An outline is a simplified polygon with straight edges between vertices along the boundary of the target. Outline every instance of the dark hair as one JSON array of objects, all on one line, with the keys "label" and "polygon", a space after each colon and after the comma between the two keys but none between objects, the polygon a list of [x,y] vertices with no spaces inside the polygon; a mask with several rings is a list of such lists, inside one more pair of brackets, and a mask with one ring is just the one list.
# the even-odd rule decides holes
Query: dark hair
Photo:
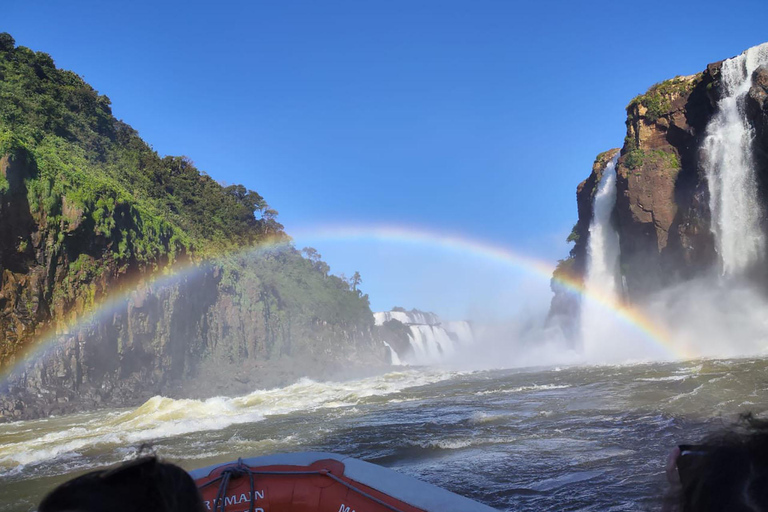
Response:
[{"label": "dark hair", "polygon": [[111,469],[91,472],[66,482],[55,489],[44,498],[37,512],[200,512],[205,510],[202,500],[195,484],[189,474],[179,467],[172,464],[162,462],[153,456],[140,458]]},{"label": "dark hair", "polygon": [[684,450],[678,459],[677,466],[681,482],[678,499],[680,512],[712,512],[716,511],[749,512],[768,511],[768,421],[757,419],[747,413],[735,427],[725,432],[709,437],[699,446],[689,451]]}]

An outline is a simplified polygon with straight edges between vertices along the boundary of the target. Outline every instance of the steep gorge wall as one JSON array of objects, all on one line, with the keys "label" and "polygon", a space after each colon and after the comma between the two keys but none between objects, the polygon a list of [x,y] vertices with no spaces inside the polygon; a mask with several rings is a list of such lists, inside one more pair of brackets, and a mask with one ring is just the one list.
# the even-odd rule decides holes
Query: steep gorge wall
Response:
[{"label": "steep gorge wall", "polygon": [[[0,33],[0,322],[0,418],[22,418],[84,409],[101,404],[132,404],[153,393],[190,396],[248,392],[260,387],[279,385],[303,375],[318,377],[349,374],[355,364],[380,364],[388,360],[384,345],[373,339],[373,319],[367,296],[332,274],[317,252],[309,248],[306,259],[290,245],[275,212],[257,192],[240,185],[223,186],[195,167],[188,157],[159,155],[130,126],[112,115],[111,101],[71,71],[57,68],[50,55],[17,45],[8,33]],[[259,250],[280,243],[281,250]]]},{"label": "steep gorge wall", "polygon": [[[132,257],[117,258],[121,235],[146,222],[140,211],[129,211],[130,205],[117,205],[105,229],[96,229],[93,218],[66,196],[56,198],[58,210],[47,208],[34,189],[41,180],[33,155],[19,148],[0,157],[0,347],[0,360],[7,375],[0,390],[0,418],[32,418],[108,405],[129,405],[157,393],[200,397],[220,393],[247,392],[260,387],[282,385],[300,376],[342,376],[346,368],[360,364],[380,365],[388,361],[382,344],[373,341],[373,318],[366,298],[290,247],[210,264],[190,262],[184,247],[176,245],[170,234],[159,233],[160,256],[142,261]],[[42,339],[48,350],[24,363],[23,354],[36,349]],[[126,296],[93,318],[89,318],[108,298]],[[126,242],[125,254],[137,252],[137,244]],[[172,268],[189,268],[174,279]]]},{"label": "steep gorge wall", "polygon": [[314,315],[302,315],[297,309],[281,303],[280,289],[271,290],[254,282],[254,275],[246,276],[233,288],[224,285],[221,267],[203,266],[193,273],[163,285],[150,284],[140,285],[120,304],[94,319],[50,338],[47,352],[13,370],[4,397],[0,399],[0,413],[5,417],[27,418],[72,412],[107,405],[116,406],[133,405],[153,395],[204,397],[220,394],[245,393],[261,388],[287,384],[299,376],[322,377],[343,375],[346,368],[364,365],[381,366],[386,363],[384,348],[372,340],[373,322],[363,316],[356,322],[332,322]]},{"label": "steep gorge wall", "polygon": [[[620,262],[626,300],[640,302],[653,293],[667,286],[704,274],[717,271],[719,261],[712,229],[709,192],[705,168],[706,154],[702,148],[708,125],[716,112],[718,103],[724,93],[721,72],[722,62],[709,64],[703,72],[690,76],[677,77],[655,85],[627,105],[627,132],[617,165],[617,201],[613,218],[620,238],[621,253]],[[594,201],[594,191],[611,151],[598,155],[589,177],[577,187],[578,220],[569,239],[574,245],[568,258],[560,262],[554,276],[582,283],[587,271],[587,248]],[[768,68],[759,66],[749,79],[751,84],[745,103],[746,116],[755,136],[752,147],[760,199],[768,205]],[[555,278],[552,286],[555,293],[549,317],[572,333],[577,328],[580,299],[558,284]],[[765,269],[757,269],[756,278],[765,279]],[[763,215],[763,230],[768,229]]]},{"label": "steep gorge wall", "polygon": [[627,134],[617,168],[617,227],[620,235],[622,272],[625,277],[630,297],[637,299],[678,280],[689,278],[711,267],[717,261],[711,232],[707,185],[701,163],[701,144],[705,135],[707,124],[715,109],[714,91],[718,88],[716,65],[697,75],[672,79],[652,87],[647,93],[633,100],[627,108]]}]

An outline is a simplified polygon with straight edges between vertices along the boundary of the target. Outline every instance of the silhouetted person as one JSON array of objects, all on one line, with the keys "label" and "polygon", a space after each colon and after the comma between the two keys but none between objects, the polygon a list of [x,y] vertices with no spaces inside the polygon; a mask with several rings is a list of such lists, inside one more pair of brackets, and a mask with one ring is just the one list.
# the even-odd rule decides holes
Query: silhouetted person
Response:
[{"label": "silhouetted person", "polygon": [[673,487],[673,507],[682,512],[751,512],[768,511],[768,421],[756,419],[749,414],[742,417],[741,423],[731,430],[709,437],[700,445],[681,445],[670,454],[667,466],[667,477]]},{"label": "silhouetted person", "polygon": [[141,458],[108,470],[102,470],[91,472],[64,483],[47,495],[41,503],[37,512],[203,512],[205,508],[196,486],[189,474],[177,466],[159,461],[155,456]]}]

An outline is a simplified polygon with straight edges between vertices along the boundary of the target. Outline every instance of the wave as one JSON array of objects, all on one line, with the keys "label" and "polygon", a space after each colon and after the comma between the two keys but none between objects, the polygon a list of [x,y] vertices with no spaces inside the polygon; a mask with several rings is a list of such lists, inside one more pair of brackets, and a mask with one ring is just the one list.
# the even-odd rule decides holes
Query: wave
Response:
[{"label": "wave", "polygon": [[445,450],[455,450],[477,446],[487,445],[506,444],[514,442],[516,438],[508,437],[493,437],[485,438],[474,436],[468,438],[458,439],[440,439],[424,441],[408,441],[407,443],[412,446],[428,449]]},{"label": "wave", "polygon": [[482,391],[474,393],[477,396],[504,393],[502,394],[516,393],[528,391],[539,391],[563,389],[570,388],[570,385],[559,385],[553,384],[537,385],[533,385],[523,386],[506,389],[502,388],[491,390]]},{"label": "wave", "polygon": [[456,376],[458,372],[431,372],[401,371],[355,381],[343,382],[318,382],[305,378],[288,387],[255,391],[247,395],[233,398],[216,397],[205,400],[175,399],[159,396],[153,397],[136,409],[98,414],[69,416],[42,428],[42,421],[30,421],[3,425],[0,429],[0,438],[13,441],[0,444],[0,476],[16,473],[21,467],[62,458],[76,457],[106,446],[122,447],[168,438],[224,429],[234,425],[259,422],[271,416],[329,408],[351,407],[363,403],[369,398],[397,394],[407,389],[446,380]]},{"label": "wave", "polygon": [[649,382],[657,382],[678,381],[682,381],[688,379],[691,375],[672,375],[674,376],[660,377],[637,378],[636,381]]}]

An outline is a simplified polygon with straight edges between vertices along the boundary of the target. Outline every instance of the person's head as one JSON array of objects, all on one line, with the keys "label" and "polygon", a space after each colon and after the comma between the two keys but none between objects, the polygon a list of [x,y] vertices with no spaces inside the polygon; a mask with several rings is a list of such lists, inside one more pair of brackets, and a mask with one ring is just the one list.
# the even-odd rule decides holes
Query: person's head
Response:
[{"label": "person's head", "polygon": [[205,510],[203,503],[195,484],[189,474],[177,466],[159,461],[155,456],[140,458],[111,469],[91,472],[66,482],[55,489],[44,498],[37,512],[201,512]]},{"label": "person's head", "polygon": [[768,511],[768,421],[756,419],[750,415],[744,415],[739,425],[729,431],[707,438],[702,444],[691,446],[681,446],[673,452],[667,474],[676,491],[679,510],[683,512],[712,512],[716,511],[747,512]]}]

